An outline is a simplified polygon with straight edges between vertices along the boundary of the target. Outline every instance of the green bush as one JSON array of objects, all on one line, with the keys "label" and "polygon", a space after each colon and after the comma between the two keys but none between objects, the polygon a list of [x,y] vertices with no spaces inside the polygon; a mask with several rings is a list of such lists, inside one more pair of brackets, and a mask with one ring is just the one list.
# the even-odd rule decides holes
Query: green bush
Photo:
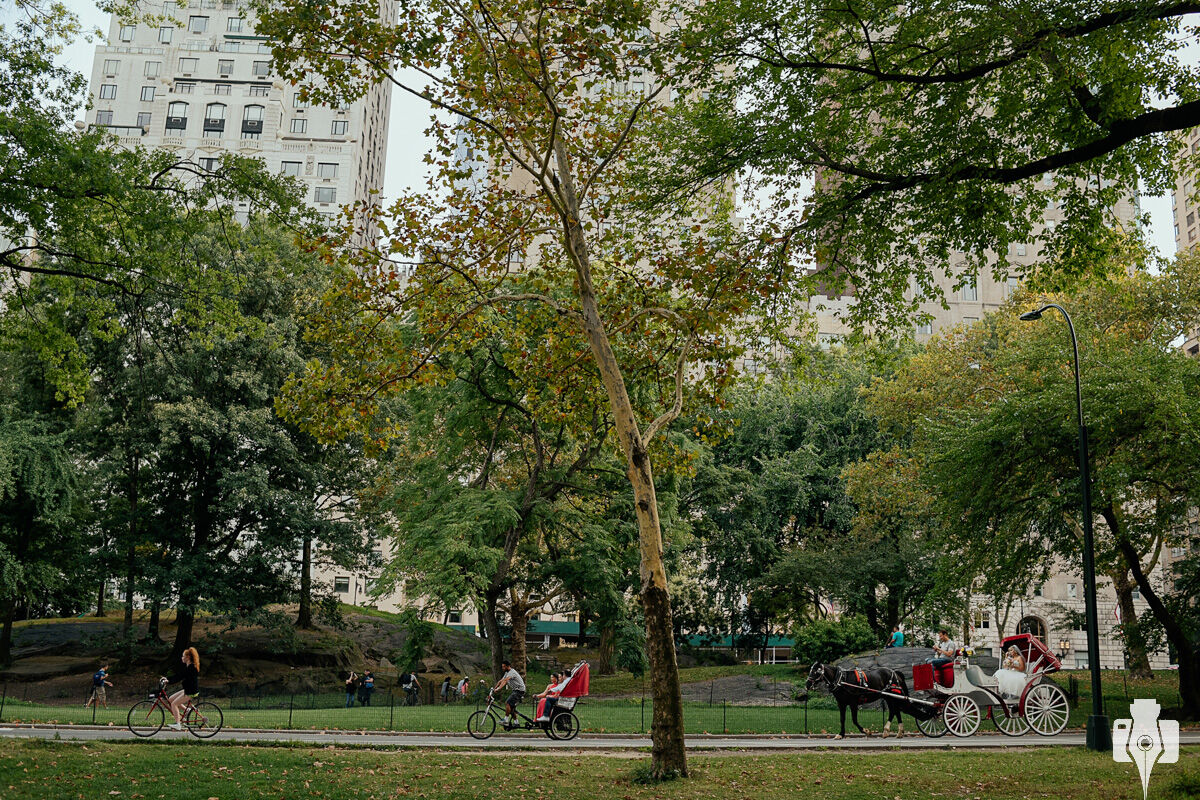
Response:
[{"label": "green bush", "polygon": [[797,660],[803,663],[813,663],[818,661],[828,663],[849,655],[871,648],[877,644],[875,634],[862,616],[848,616],[838,619],[819,619],[803,625],[794,632],[795,644],[794,654]]}]

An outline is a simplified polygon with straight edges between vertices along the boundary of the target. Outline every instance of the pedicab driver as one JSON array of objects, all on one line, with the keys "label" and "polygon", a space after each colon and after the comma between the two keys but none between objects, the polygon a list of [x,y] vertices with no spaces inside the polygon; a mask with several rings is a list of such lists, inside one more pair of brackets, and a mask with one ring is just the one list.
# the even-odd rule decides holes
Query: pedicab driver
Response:
[{"label": "pedicab driver", "polygon": [[521,675],[514,669],[509,661],[503,660],[502,665],[504,673],[493,689],[492,693],[498,692],[506,686],[510,686],[510,693],[505,701],[506,715],[505,724],[507,728],[517,725],[516,708],[523,699],[526,691],[526,685]]}]

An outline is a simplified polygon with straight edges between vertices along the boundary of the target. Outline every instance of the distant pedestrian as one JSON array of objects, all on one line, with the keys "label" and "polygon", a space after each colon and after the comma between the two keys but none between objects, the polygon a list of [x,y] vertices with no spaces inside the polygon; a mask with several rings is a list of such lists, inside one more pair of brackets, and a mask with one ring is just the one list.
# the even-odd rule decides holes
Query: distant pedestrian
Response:
[{"label": "distant pedestrian", "polygon": [[470,689],[470,682],[466,675],[464,675],[459,682],[457,686],[457,697],[460,699],[467,699]]},{"label": "distant pedestrian", "polygon": [[358,677],[356,673],[351,671],[345,683],[345,696],[346,694],[345,707],[348,708],[353,707],[357,692],[358,682]]},{"label": "distant pedestrian", "polygon": [[85,704],[85,708],[95,704],[103,704],[106,709],[108,708],[106,698],[106,689],[110,688],[114,685],[107,680],[108,672],[108,665],[106,664],[100,667],[97,672],[92,675],[92,686],[91,693],[88,700]]},{"label": "distant pedestrian", "polygon": [[406,694],[405,705],[410,706],[418,705],[419,698],[420,684],[416,672],[410,669],[401,677],[401,685]]},{"label": "distant pedestrian", "polygon": [[444,705],[450,702],[450,698],[451,678],[448,674],[444,679],[441,685],[440,692]]},{"label": "distant pedestrian", "polygon": [[375,690],[375,680],[372,672],[368,670],[361,679],[359,691],[359,696],[360,704],[364,706],[371,706],[371,698]]}]

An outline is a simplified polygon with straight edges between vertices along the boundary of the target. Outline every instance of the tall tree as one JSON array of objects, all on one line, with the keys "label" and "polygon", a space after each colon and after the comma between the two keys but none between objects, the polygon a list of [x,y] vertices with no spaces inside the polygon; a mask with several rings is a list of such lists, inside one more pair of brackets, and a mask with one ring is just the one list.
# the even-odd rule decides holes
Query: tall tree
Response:
[{"label": "tall tree", "polygon": [[[437,0],[382,21],[377,0],[325,6],[290,0],[261,4],[259,31],[274,39],[283,76],[306,84],[312,97],[336,102],[384,79],[434,107],[431,191],[404,195],[383,215],[382,228],[392,235],[386,246],[363,257],[363,280],[342,297],[359,300],[357,314],[345,311],[328,334],[344,348],[332,366],[310,372],[300,389],[296,416],[330,436],[348,432],[374,411],[382,393],[423,377],[438,353],[462,349],[483,337],[497,314],[516,321],[560,319],[557,330],[527,367],[571,382],[586,374],[606,399],[639,521],[641,594],[654,695],[652,766],[655,775],[686,774],[681,701],[654,474],[657,440],[683,409],[689,386],[717,392],[728,379],[731,352],[788,321],[767,315],[767,300],[789,286],[789,266],[762,263],[733,220],[729,187],[693,197],[669,218],[641,213],[634,205],[645,191],[626,179],[631,156],[661,144],[647,135],[647,119],[668,110],[668,98],[687,87],[676,84],[660,38],[664,19],[655,5],[619,0],[593,5],[561,5],[530,0],[465,5]],[[403,338],[389,332],[390,321],[411,320],[417,335]],[[630,383],[656,386],[657,391],[638,398]],[[405,283],[397,271],[411,265],[416,274]]]},{"label": "tall tree", "polygon": [[[913,433],[922,478],[945,505],[946,513],[962,521],[945,540],[946,551],[970,563],[982,551],[1032,554],[1035,561],[1051,553],[1067,564],[1080,564],[1081,533],[1075,402],[1070,345],[1064,326],[1048,319],[1037,325],[1017,321],[1018,313],[1034,299],[1020,294],[1008,306],[975,326],[948,334],[911,362],[895,381],[876,388],[871,404],[887,423],[905,426]],[[1091,443],[1094,511],[1098,517],[1095,557],[1100,568],[1119,576],[1128,571],[1179,658],[1179,681],[1184,714],[1200,715],[1200,664],[1197,659],[1195,625],[1173,598],[1177,591],[1169,580],[1158,586],[1148,576],[1149,559],[1177,534],[1179,523],[1200,499],[1194,464],[1200,455],[1200,439],[1194,427],[1200,417],[1200,364],[1181,353],[1173,342],[1200,322],[1200,274],[1193,255],[1185,255],[1159,275],[1116,273],[1109,281],[1056,298],[1072,312],[1079,338],[1084,411]],[[1009,572],[1006,580],[1023,583],[1028,575]],[[1013,557],[1007,566],[1021,568],[1024,559]]]},{"label": "tall tree", "polygon": [[[681,60],[695,56],[688,113],[664,119],[663,145],[650,169],[671,193],[690,193],[698,185],[740,174],[759,181],[791,243],[816,260],[823,292],[851,291],[857,299],[848,314],[858,322],[880,324],[941,295],[936,273],[945,269],[961,282],[980,269],[1011,272],[1010,245],[1038,238],[1044,245],[1043,269],[1064,278],[1104,271],[1097,266],[1143,232],[1114,218],[1114,205],[1148,188],[1152,195],[1172,191],[1177,147],[1171,134],[1200,124],[1196,66],[1186,52],[1198,34],[1186,19],[1200,8],[1188,0],[1123,0],[963,6],[935,1],[720,0],[701,4],[679,3],[687,12],[677,38]],[[1048,203],[1067,210],[1058,228],[1040,230]]]}]

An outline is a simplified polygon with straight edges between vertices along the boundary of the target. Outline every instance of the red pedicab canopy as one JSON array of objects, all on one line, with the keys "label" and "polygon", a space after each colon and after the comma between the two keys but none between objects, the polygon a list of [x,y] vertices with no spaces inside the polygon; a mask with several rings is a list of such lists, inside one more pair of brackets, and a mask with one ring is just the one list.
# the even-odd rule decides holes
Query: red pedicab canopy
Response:
[{"label": "red pedicab canopy", "polygon": [[588,662],[582,661],[573,668],[565,686],[559,694],[560,698],[576,698],[589,695],[590,672]]},{"label": "red pedicab canopy", "polygon": [[1003,662],[1004,654],[1010,646],[1015,646],[1025,660],[1029,672],[1036,670],[1048,673],[1058,671],[1062,666],[1060,660],[1037,637],[1027,633],[1023,633],[1004,638],[1001,643],[1000,661]]}]

